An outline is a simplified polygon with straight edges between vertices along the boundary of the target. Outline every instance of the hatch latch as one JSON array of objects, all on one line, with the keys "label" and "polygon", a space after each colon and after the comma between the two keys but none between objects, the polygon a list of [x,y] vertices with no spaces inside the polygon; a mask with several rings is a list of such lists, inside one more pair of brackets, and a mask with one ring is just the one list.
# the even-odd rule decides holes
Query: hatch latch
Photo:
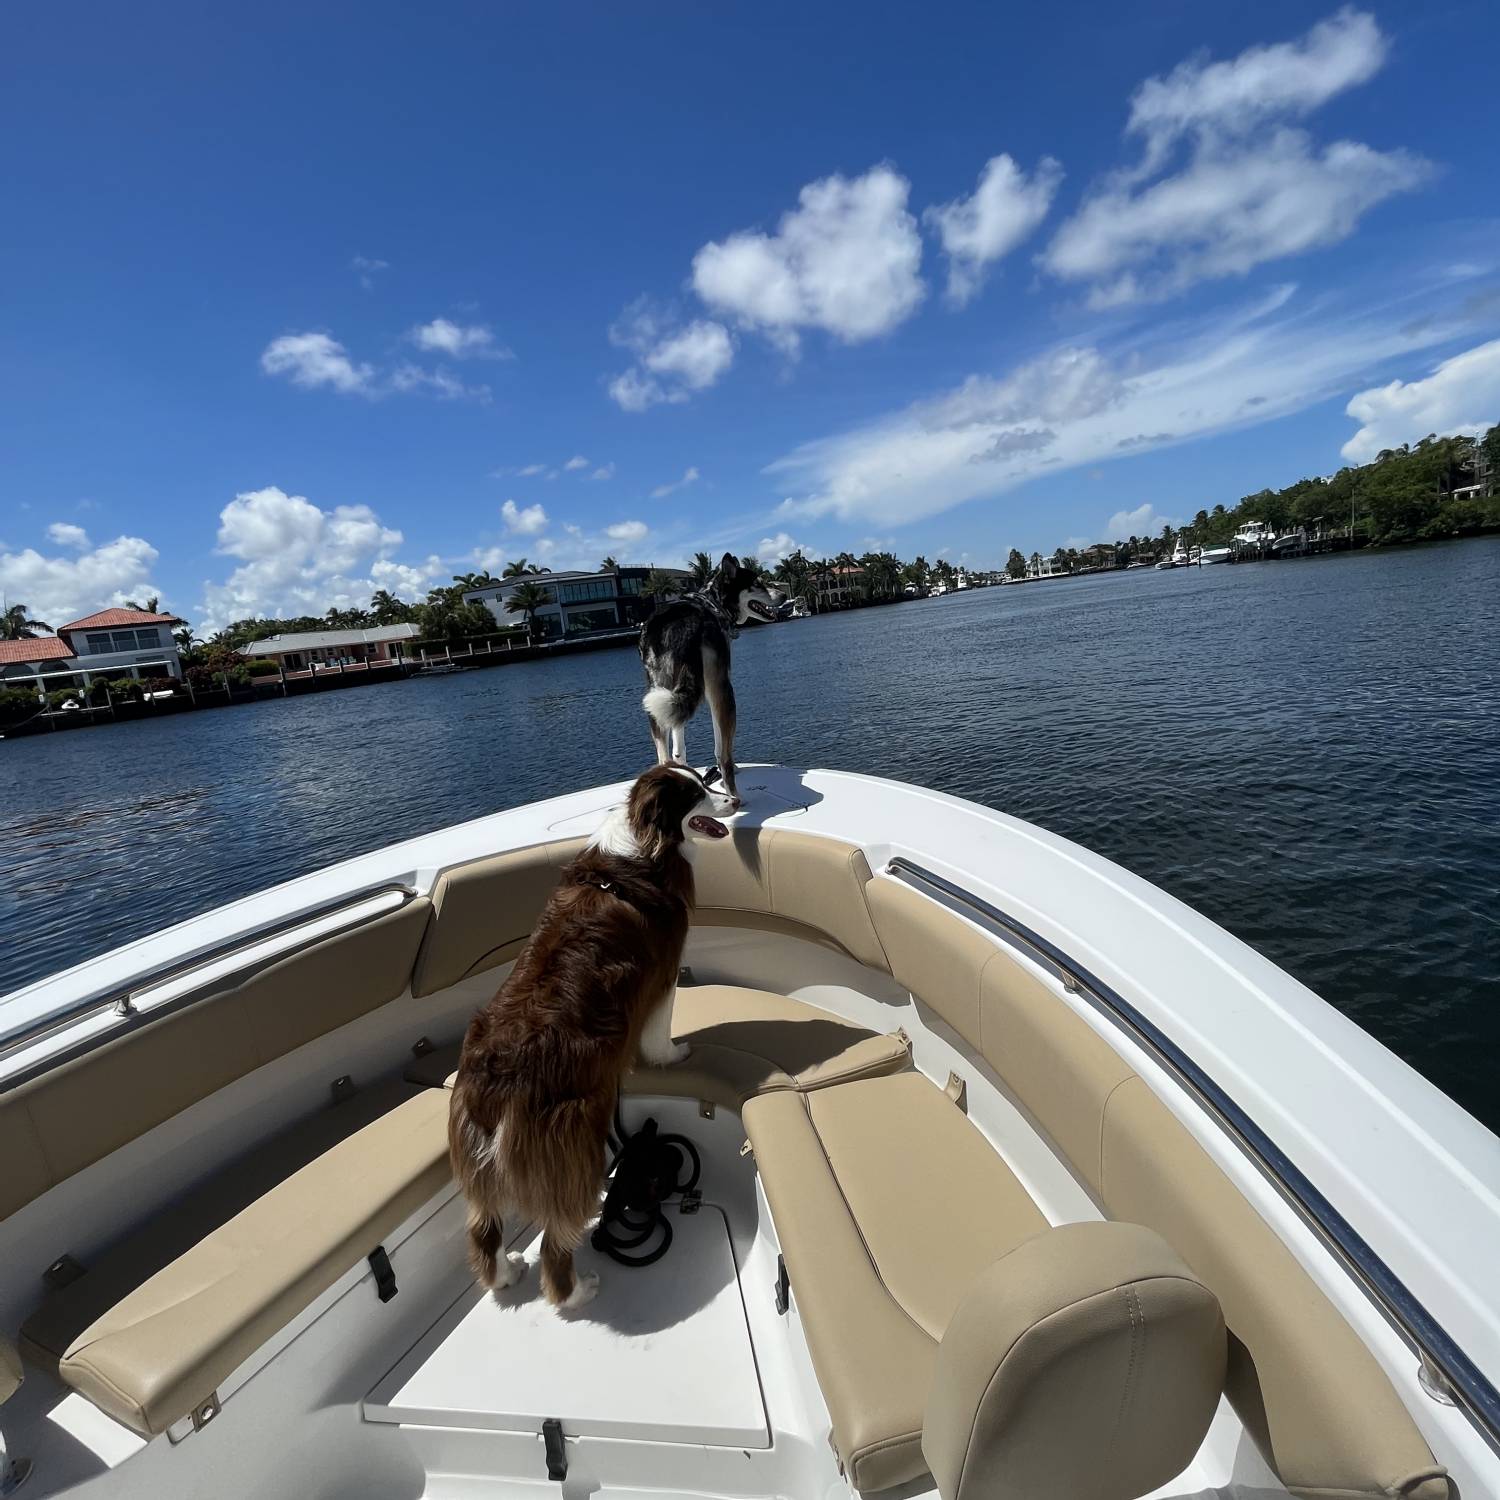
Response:
[{"label": "hatch latch", "polygon": [[568,1463],[562,1424],[558,1418],[544,1419],[542,1426],[548,1481],[561,1482],[567,1479]]},{"label": "hatch latch", "polygon": [[381,1303],[390,1302],[399,1291],[394,1271],[384,1246],[378,1246],[367,1258],[375,1277],[378,1297]]},{"label": "hatch latch", "polygon": [[778,1315],[785,1315],[789,1307],[789,1294],[790,1288],[788,1275],[783,1257],[778,1254],[777,1267],[777,1278],[774,1284],[775,1308]]}]

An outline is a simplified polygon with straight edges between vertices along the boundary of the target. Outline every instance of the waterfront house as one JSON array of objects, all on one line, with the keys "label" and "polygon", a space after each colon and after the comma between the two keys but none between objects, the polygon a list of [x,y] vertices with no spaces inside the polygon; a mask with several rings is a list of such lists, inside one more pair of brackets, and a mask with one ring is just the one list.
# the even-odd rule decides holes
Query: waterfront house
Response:
[{"label": "waterfront house", "polygon": [[332,670],[364,669],[396,665],[404,661],[404,646],[420,634],[417,624],[407,623],[361,629],[333,630],[279,634],[252,642],[242,648],[242,654],[249,658],[266,658],[275,661],[286,676]]},{"label": "waterfront house", "polygon": [[1033,553],[1027,564],[1026,578],[1032,580],[1048,578],[1065,575],[1067,571],[1066,567],[1057,565],[1053,556],[1044,557],[1037,553]]},{"label": "waterfront house", "polygon": [[68,687],[86,688],[96,679],[183,677],[179,652],[171,630],[184,622],[176,615],[115,607],[99,611],[60,627],[56,636],[0,643],[0,672],[8,686],[33,685],[42,693]]},{"label": "waterfront house", "polygon": [[824,610],[844,607],[862,601],[865,592],[866,582],[866,571],[863,567],[843,565],[813,572],[813,578],[819,609]]},{"label": "waterfront house", "polygon": [[524,612],[508,610],[507,604],[523,585],[536,585],[546,598],[535,612],[534,636],[538,640],[573,639],[636,627],[653,612],[654,600],[643,592],[646,580],[656,571],[679,580],[686,592],[690,587],[690,575],[682,569],[629,566],[605,572],[570,571],[513,576],[463,593],[464,603],[480,603],[490,610],[500,626],[510,628],[524,623]]}]

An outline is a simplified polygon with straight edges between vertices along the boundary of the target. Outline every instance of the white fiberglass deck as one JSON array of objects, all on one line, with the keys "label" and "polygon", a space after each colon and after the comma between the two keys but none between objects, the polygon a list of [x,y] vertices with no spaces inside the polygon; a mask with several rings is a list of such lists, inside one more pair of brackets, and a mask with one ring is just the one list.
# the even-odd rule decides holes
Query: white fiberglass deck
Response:
[{"label": "white fiberglass deck", "polygon": [[469,1289],[371,1392],[363,1404],[366,1419],[429,1426],[538,1434],[546,1418],[559,1418],[567,1435],[745,1448],[769,1448],[770,1435],[726,1221],[719,1209],[706,1206],[694,1215],[670,1214],[675,1239],[667,1256],[649,1267],[623,1267],[585,1246],[576,1256],[579,1269],[601,1274],[600,1295],[579,1311],[559,1315],[541,1296],[533,1247],[529,1248],[527,1276],[519,1285],[493,1297]]}]

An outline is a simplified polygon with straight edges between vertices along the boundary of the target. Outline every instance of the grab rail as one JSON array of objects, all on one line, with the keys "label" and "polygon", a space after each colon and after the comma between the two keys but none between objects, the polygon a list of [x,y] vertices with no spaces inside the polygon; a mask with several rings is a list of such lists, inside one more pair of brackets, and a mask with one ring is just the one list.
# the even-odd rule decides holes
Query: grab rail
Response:
[{"label": "grab rail", "polygon": [[893,857],[887,866],[889,873],[1021,951],[1145,1046],[1220,1122],[1305,1221],[1344,1262],[1380,1310],[1419,1356],[1419,1383],[1435,1400],[1461,1409],[1490,1445],[1500,1450],[1500,1392],[1354,1228],[1275,1143],[1215,1081],[1165,1033],[1120,994],[1039,933],[978,896],[903,857]]},{"label": "grab rail", "polygon": [[[399,881],[388,881],[368,886],[283,919],[239,934],[187,957],[166,962],[133,976],[127,984],[114,986],[79,999],[44,1016],[0,1030],[0,1061],[46,1038],[110,1009],[131,1028],[170,1015],[199,999],[202,991],[195,989],[143,1012],[134,1004],[137,997],[150,990],[200,970],[274,938],[354,908],[384,895],[398,894],[403,899],[389,910],[400,911],[419,894],[414,887]],[[239,971],[232,971],[235,978],[246,977],[287,955],[279,952]],[[127,1026],[111,1029],[67,1054],[70,1058],[99,1041],[115,1038]],[[17,1075],[0,1080],[0,1092],[23,1080]],[[64,1059],[53,1054],[42,1062],[42,1071]]]}]

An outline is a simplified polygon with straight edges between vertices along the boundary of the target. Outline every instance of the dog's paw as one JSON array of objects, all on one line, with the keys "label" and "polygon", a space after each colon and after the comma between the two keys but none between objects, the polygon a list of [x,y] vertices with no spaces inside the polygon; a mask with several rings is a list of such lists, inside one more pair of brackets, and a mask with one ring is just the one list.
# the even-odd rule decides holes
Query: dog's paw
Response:
[{"label": "dog's paw", "polygon": [[575,1284],[573,1290],[561,1305],[562,1310],[576,1310],[593,1301],[599,1292],[600,1278],[596,1272],[588,1271],[578,1271],[575,1276]]},{"label": "dog's paw", "polygon": [[509,1252],[497,1261],[492,1287],[496,1291],[504,1290],[515,1285],[524,1278],[526,1271],[526,1261],[524,1255],[519,1252]]}]

